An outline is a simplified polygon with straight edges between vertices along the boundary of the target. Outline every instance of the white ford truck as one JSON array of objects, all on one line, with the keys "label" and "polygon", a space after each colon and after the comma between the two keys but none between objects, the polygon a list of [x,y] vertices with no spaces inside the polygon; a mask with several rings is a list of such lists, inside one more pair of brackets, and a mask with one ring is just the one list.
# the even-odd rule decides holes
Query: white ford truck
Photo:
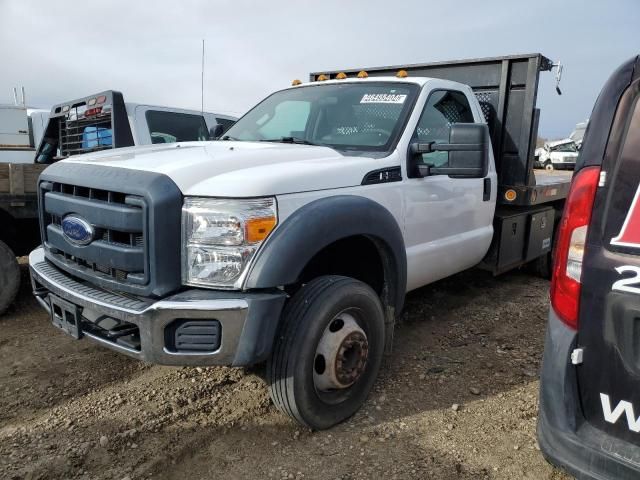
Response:
[{"label": "white ford truck", "polygon": [[560,215],[569,179],[534,177],[532,166],[538,114],[535,105],[539,72],[551,69],[552,62],[540,54],[474,60],[311,74],[311,81],[276,92],[254,107],[217,141],[136,147],[72,157],[48,167],[38,180],[43,244],[29,255],[34,294],[57,327],[77,338],[88,338],[114,350],[148,362],[171,365],[249,365],[267,361],[266,376],[275,405],[301,424],[317,429],[327,428],[356,413],[374,384],[384,353],[391,350],[395,317],[402,311],[405,292],[477,265],[497,274],[532,262],[541,273],[548,273],[555,218]]}]

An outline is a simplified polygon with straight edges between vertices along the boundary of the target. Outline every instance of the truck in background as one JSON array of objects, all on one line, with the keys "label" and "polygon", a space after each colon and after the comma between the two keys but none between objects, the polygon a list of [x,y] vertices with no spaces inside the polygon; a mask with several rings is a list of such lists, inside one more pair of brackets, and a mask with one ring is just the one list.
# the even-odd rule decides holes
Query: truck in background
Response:
[{"label": "truck in background", "polygon": [[540,72],[550,70],[554,64],[540,53],[461,61],[312,73],[311,80],[271,94],[235,123],[219,141],[123,149],[119,153],[101,152],[56,162],[41,175],[38,187],[43,244],[29,255],[33,293],[56,327],[78,339],[87,338],[120,353],[153,363],[171,365],[252,365],[267,360],[266,375],[274,405],[298,422],[314,429],[328,428],[356,413],[374,385],[385,352],[390,355],[395,321],[402,310],[406,292],[478,265],[497,274],[525,265],[548,277],[555,228],[569,188],[570,176],[534,174],[533,166],[538,114],[536,99]]},{"label": "truck in background", "polygon": [[535,162],[534,166],[537,168],[545,168],[546,170],[563,169],[574,169],[582,143],[585,131],[588,124],[588,121],[578,123],[572,132],[567,138],[559,140],[546,142],[542,147],[536,148],[535,153]]},{"label": "truck in background", "polygon": [[49,110],[27,108],[23,90],[21,102],[17,101],[17,94],[14,88],[14,104],[0,104],[0,163],[33,163],[36,148],[41,139],[48,120]]},{"label": "truck in background", "polygon": [[37,208],[37,178],[47,165],[73,155],[128,146],[208,139],[222,134],[236,120],[233,116],[168,107],[131,103],[125,103],[122,93],[112,90],[55,105],[50,111],[28,111],[25,106],[15,105],[0,109],[0,125],[8,127],[0,129],[0,149],[0,266],[0,315],[11,304],[19,288],[20,276],[16,256],[25,255],[40,243]]},{"label": "truck in background", "polygon": [[122,93],[115,91],[106,91],[97,94],[53,106],[50,115],[49,121],[35,158],[36,163],[47,164],[70,156],[107,149],[153,144],[208,140],[221,135],[236,121],[235,117],[213,113],[167,107],[125,102]]},{"label": "truck in background", "polygon": [[27,108],[25,100],[24,89],[22,89],[22,98],[20,102],[14,88],[14,103],[0,105],[0,289],[0,315],[11,302],[17,292],[20,274],[15,255],[25,255],[38,243],[39,233],[37,222],[37,200],[36,193],[37,179],[43,168],[34,164],[35,151],[42,137],[47,122],[49,110]]},{"label": "truck in background", "polygon": [[573,170],[575,166],[578,157],[579,149],[575,142],[572,139],[569,138],[556,141],[546,142],[543,147],[535,149],[535,166],[547,170],[552,171],[555,169],[568,169]]}]

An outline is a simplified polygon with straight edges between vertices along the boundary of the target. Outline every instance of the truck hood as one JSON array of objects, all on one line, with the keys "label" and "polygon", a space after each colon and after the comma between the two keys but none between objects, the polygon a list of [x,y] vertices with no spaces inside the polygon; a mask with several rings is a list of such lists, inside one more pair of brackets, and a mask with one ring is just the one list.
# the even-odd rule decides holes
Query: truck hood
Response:
[{"label": "truck hood", "polygon": [[327,147],[274,143],[217,141],[213,142],[190,142],[117,149],[76,156],[63,161],[63,163],[84,163],[160,173],[164,174],[171,178],[185,195],[203,196],[244,197],[274,195],[297,192],[338,188],[359,185],[367,172],[386,166],[389,162],[384,159],[355,156],[347,156]]}]

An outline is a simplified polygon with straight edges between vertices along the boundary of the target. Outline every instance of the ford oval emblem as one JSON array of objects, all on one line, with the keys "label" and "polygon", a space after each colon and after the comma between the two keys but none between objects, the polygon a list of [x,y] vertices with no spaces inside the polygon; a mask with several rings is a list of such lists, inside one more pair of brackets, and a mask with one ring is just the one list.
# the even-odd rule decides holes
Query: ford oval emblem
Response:
[{"label": "ford oval emblem", "polygon": [[93,226],[88,221],[77,215],[72,214],[64,217],[61,222],[62,229],[64,237],[70,242],[77,245],[87,245],[93,241],[95,233]]}]

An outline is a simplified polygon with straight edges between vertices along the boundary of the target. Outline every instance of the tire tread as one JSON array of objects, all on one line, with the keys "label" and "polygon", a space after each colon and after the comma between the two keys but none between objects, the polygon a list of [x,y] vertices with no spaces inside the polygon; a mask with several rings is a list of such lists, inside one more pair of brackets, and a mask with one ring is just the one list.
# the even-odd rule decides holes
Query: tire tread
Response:
[{"label": "tire tread", "polygon": [[315,299],[329,287],[340,283],[353,281],[347,277],[333,275],[320,277],[313,280],[304,286],[294,295],[285,308],[281,325],[278,334],[278,339],[283,338],[287,341],[277,341],[273,356],[267,371],[267,378],[270,385],[271,397],[276,407],[303,425],[308,425],[295,406],[292,377],[288,375],[289,368],[287,351],[289,352],[302,322],[299,321],[314,303]]}]

